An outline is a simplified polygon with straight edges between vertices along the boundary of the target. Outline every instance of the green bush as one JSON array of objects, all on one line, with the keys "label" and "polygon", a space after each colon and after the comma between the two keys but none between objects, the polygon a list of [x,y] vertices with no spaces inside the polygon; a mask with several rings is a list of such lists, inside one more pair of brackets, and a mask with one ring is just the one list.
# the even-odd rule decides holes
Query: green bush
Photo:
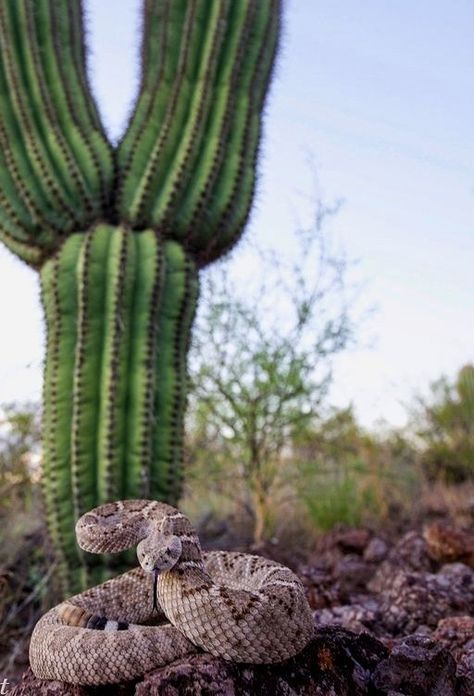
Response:
[{"label": "green bush", "polygon": [[429,397],[425,399],[419,398],[417,410],[418,434],[422,443],[421,464],[429,481],[441,481],[448,484],[455,484],[474,479],[474,366],[466,365],[461,369],[453,382],[444,377],[431,384]]},{"label": "green bush", "polygon": [[368,516],[377,516],[381,511],[380,502],[376,485],[368,479],[369,472],[364,463],[359,460],[355,460],[344,464],[335,472],[321,470],[313,475],[311,485],[308,486],[308,479],[306,475],[306,485],[300,494],[309,514],[313,526],[320,531],[327,531],[339,523],[353,526],[357,526],[364,522]]}]

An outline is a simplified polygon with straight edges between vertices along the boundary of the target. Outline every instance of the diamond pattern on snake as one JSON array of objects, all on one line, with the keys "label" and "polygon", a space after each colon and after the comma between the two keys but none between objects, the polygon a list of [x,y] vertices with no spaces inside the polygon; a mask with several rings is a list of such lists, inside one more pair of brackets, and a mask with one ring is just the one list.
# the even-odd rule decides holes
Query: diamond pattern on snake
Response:
[{"label": "diamond pattern on snake", "polygon": [[291,570],[277,563],[254,555],[223,551],[203,553],[198,537],[188,518],[175,508],[163,503],[146,500],[126,500],[103,505],[83,515],[76,524],[76,537],[81,548],[91,553],[114,553],[136,546],[139,567],[73,597],[53,608],[40,619],[33,632],[30,648],[30,663],[36,677],[86,685],[117,683],[138,678],[151,670],[201,650],[230,661],[256,664],[281,662],[297,654],[306,646],[313,634],[313,619],[301,582]]}]

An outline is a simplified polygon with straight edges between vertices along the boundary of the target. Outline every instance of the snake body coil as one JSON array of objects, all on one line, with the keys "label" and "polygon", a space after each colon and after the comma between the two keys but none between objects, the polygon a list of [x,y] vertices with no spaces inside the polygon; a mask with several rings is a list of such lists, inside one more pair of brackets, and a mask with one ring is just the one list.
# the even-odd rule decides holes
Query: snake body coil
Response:
[{"label": "snake body coil", "polygon": [[[30,649],[30,665],[37,677],[87,685],[115,683],[134,679],[153,669],[201,649],[230,661],[253,663],[275,663],[291,657],[303,649],[311,637],[313,629],[312,615],[299,579],[284,566],[257,556],[230,552],[202,553],[199,540],[187,517],[170,505],[146,500],[129,500],[103,505],[82,516],[75,527],[78,543],[86,551],[97,553],[118,552],[136,545],[140,567],[75,596],[52,609],[40,619],[33,633]],[[154,612],[152,598],[154,581],[160,612]],[[162,625],[143,625],[152,622]]]}]

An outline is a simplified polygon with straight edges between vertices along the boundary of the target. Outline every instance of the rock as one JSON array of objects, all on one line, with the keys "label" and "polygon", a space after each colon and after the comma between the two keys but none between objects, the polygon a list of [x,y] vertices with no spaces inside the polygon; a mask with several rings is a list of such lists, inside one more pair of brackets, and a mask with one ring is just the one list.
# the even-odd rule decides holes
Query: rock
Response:
[{"label": "rock", "polygon": [[368,585],[369,589],[374,592],[384,592],[386,584],[391,584],[394,574],[403,571],[409,572],[414,571],[422,572],[423,571],[431,572],[435,569],[435,565],[428,553],[426,541],[416,532],[412,531],[404,535],[400,540],[389,552],[386,559],[382,562]]},{"label": "rock", "polygon": [[462,657],[458,663],[456,672],[457,676],[457,690],[458,696],[472,696],[474,693],[474,644]]},{"label": "rock", "polygon": [[21,682],[7,692],[9,696],[132,696],[135,692],[134,684],[122,685],[101,686],[96,688],[69,685],[56,681],[48,681],[37,679],[29,667],[28,670],[23,674]]},{"label": "rock", "polygon": [[449,617],[441,620],[433,634],[433,638],[439,641],[450,650],[456,661],[460,660],[466,651],[471,648],[474,649],[474,617],[470,616],[462,616],[458,617]]},{"label": "rock", "polygon": [[340,587],[340,591],[345,599],[350,593],[365,587],[373,575],[374,571],[373,567],[368,563],[363,561],[359,556],[353,555],[347,555],[338,562],[335,566],[333,572],[334,577],[339,581]]},{"label": "rock", "polygon": [[457,674],[457,688],[460,696],[472,696],[474,693],[474,617],[470,616],[463,616],[461,617],[450,617],[440,621],[432,637],[449,650],[456,661],[457,665],[456,676]]},{"label": "rock", "polygon": [[371,535],[367,529],[361,528],[354,529],[349,529],[338,532],[336,539],[337,545],[345,552],[354,552],[361,555],[369,542]]},{"label": "rock", "polygon": [[335,581],[333,574],[324,567],[306,565],[298,567],[298,574],[302,581],[306,589],[306,594],[310,605],[312,609],[318,609],[335,605],[343,602],[339,581]]},{"label": "rock", "polygon": [[388,550],[388,546],[386,542],[378,537],[373,537],[375,538],[371,539],[364,551],[363,556],[364,560],[370,562],[376,563],[380,563],[387,556]]},{"label": "rock", "polygon": [[429,555],[437,562],[442,563],[460,561],[474,568],[474,533],[460,530],[440,523],[433,523],[425,526],[423,532],[423,537],[426,542]]},{"label": "rock", "polygon": [[388,657],[388,651],[378,640],[365,633],[358,635],[339,627],[328,626],[318,628],[313,639],[300,655],[284,663],[268,666],[237,665],[206,654],[194,655],[148,674],[138,684],[96,688],[72,687],[55,682],[46,682],[35,679],[30,670],[25,674],[20,685],[8,693],[14,696],[92,696],[93,694],[123,696],[134,694],[141,696],[262,696],[327,696],[332,693],[341,696],[361,696],[368,693],[373,673],[378,663]]},{"label": "rock", "polygon": [[381,643],[367,634],[356,635],[337,627],[332,626],[318,629],[313,640],[299,656],[280,665],[266,666],[240,666],[205,655],[196,655],[178,664],[170,665],[147,676],[143,682],[137,686],[136,696],[177,696],[181,694],[219,696],[289,696],[326,696],[331,693],[340,696],[358,696],[367,693],[371,675],[378,662],[388,653]]},{"label": "rock", "polygon": [[373,685],[383,693],[389,693],[400,694],[404,696],[454,696],[456,692],[456,667],[454,659],[446,648],[426,636],[418,635],[413,635],[406,638],[392,650],[390,656],[379,663],[373,675]]},{"label": "rock", "polygon": [[474,605],[474,571],[463,564],[453,564],[443,567],[439,573],[408,573],[404,571],[394,573],[390,581],[386,577],[381,608],[383,622],[389,633],[396,635],[414,633],[420,624],[434,629],[442,619],[451,616],[460,616],[468,614]]},{"label": "rock", "polygon": [[354,603],[346,605],[329,608],[321,609],[314,612],[314,617],[316,626],[329,625],[338,625],[355,632],[359,633],[365,631],[375,634],[381,618],[379,604],[374,598],[367,597],[361,599],[359,603]]},{"label": "rock", "polygon": [[360,555],[352,554],[341,555],[337,554],[328,565],[319,559],[319,563],[302,565],[298,567],[297,572],[306,588],[307,597],[311,608],[318,610],[348,603],[353,594],[362,590],[365,591],[368,582],[374,574],[374,565],[362,559]]}]

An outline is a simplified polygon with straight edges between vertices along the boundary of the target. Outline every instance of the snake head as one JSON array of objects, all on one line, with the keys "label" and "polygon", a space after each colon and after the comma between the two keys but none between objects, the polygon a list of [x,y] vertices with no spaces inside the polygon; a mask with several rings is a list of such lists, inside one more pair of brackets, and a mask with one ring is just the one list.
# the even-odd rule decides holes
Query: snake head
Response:
[{"label": "snake head", "polygon": [[156,533],[148,536],[137,544],[137,557],[142,568],[147,572],[157,574],[171,569],[176,564],[180,557],[182,550],[182,544],[179,536]]},{"label": "snake head", "polygon": [[161,572],[169,570],[175,566],[181,555],[182,549],[182,544],[180,538],[174,535],[167,535],[160,533],[154,533],[141,540],[137,546],[137,557],[142,568],[147,572],[153,574],[153,610],[158,611],[157,587],[158,581],[158,576]]}]

